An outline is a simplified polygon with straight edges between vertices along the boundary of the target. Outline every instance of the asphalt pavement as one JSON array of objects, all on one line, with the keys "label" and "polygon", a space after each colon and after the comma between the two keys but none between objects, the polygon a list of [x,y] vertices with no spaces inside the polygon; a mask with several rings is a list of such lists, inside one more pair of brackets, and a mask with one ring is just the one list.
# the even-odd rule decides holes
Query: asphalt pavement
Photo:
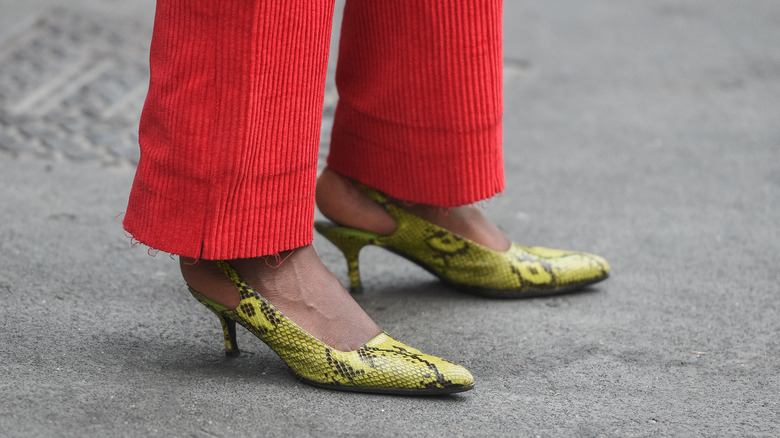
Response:
[{"label": "asphalt pavement", "polygon": [[[372,247],[360,258],[366,291],[356,299],[386,331],[409,344],[466,365],[476,377],[475,390],[446,397],[407,398],[327,391],[301,384],[272,351],[245,331],[238,334],[245,354],[237,360],[224,359],[218,320],[189,296],[172,257],[132,243],[120,226],[137,160],[137,122],[148,80],[147,59],[153,16],[153,1],[77,0],[66,2],[0,0],[0,403],[0,437],[487,436],[780,436],[780,55],[780,3],[774,0],[651,0],[640,2],[609,0],[505,1],[505,104],[504,135],[507,190],[481,205],[512,239],[523,244],[582,250],[603,255],[611,264],[613,277],[578,294],[523,300],[493,300],[457,293],[409,262]],[[338,250],[318,236],[314,244],[326,264],[346,283],[346,265]],[[326,98],[321,158],[327,154],[329,124],[336,98],[331,66]],[[337,42],[340,2],[333,39]]]}]

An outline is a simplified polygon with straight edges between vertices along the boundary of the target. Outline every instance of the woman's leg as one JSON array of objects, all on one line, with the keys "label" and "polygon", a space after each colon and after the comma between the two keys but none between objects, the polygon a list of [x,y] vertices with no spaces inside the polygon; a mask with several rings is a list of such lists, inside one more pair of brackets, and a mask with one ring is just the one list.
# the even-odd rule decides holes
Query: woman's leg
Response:
[{"label": "woman's leg", "polygon": [[[324,215],[341,226],[318,224],[318,230],[345,253],[352,290],[360,290],[358,254],[362,246],[376,244],[405,256],[452,284],[482,295],[507,298],[553,294],[577,289],[607,278],[610,268],[604,259],[591,254],[512,244],[472,203],[492,196],[504,188],[501,138],[502,96],[502,0],[433,0],[378,2],[363,0],[348,0],[344,17],[336,82],[341,95],[335,116],[328,171],[322,173],[317,190],[317,204]],[[389,195],[370,193],[380,207],[357,208],[371,204],[353,184],[363,184]],[[373,232],[360,234],[350,228]]]},{"label": "woman's leg", "polygon": [[380,332],[378,328],[319,261],[311,245],[317,157],[333,7],[333,1],[158,0],[151,52],[151,82],[140,125],[141,156],[123,226],[142,244],[182,256],[181,271],[190,286],[222,305],[234,308],[238,302],[236,290],[212,260],[225,259],[267,299],[306,330],[335,348],[352,350]]},{"label": "woman's leg", "polygon": [[[336,113],[327,170],[320,177],[316,201],[324,215],[341,224],[385,234],[392,232],[395,224],[385,211],[360,194],[345,177],[351,178],[400,199],[414,203],[404,207],[458,234],[497,250],[507,250],[509,242],[498,229],[470,204],[494,195],[504,187],[501,135],[502,99],[502,2],[496,0],[467,2],[456,0],[381,2],[349,0],[345,8],[337,74],[337,82],[340,98]],[[434,206],[461,207],[444,210]]]}]

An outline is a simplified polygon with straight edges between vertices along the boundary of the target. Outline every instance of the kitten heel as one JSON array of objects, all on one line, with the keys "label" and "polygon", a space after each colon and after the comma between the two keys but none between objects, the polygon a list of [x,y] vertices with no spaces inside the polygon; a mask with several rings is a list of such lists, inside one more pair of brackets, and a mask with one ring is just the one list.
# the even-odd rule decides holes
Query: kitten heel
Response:
[{"label": "kitten heel", "polygon": [[189,290],[192,295],[200,302],[214,313],[218,318],[221,324],[223,330],[225,347],[226,345],[225,355],[230,358],[234,358],[240,356],[240,351],[237,344],[236,333],[236,321],[223,314],[229,309],[209,299],[190,287]]},{"label": "kitten heel", "polygon": [[328,222],[321,221],[317,221],[314,226],[317,231],[342,251],[347,262],[348,274],[350,281],[350,293],[357,294],[364,292],[360,277],[358,256],[361,249],[366,246],[374,243],[378,235],[374,233],[343,227],[338,226]]}]

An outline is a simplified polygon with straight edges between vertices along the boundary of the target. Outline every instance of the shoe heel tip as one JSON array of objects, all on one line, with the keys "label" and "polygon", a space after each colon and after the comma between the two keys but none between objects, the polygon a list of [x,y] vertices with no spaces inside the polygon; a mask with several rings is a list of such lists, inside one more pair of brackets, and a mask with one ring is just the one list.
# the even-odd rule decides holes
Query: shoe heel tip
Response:
[{"label": "shoe heel tip", "polygon": [[353,294],[362,294],[364,291],[364,289],[362,285],[358,285],[360,286],[354,286],[350,287],[350,293]]},{"label": "shoe heel tip", "polygon": [[237,350],[233,350],[227,351],[225,352],[225,356],[230,359],[239,357],[241,353],[240,350],[239,350],[235,349]]}]

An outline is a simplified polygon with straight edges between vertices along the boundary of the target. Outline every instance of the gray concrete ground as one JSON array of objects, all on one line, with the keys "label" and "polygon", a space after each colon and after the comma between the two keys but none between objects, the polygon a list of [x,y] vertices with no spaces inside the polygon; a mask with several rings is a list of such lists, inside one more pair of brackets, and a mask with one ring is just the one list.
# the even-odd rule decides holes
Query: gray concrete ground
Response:
[{"label": "gray concrete ground", "polygon": [[[367,292],[357,300],[384,328],[407,343],[466,364],[478,379],[474,391],[443,398],[405,398],[332,392],[302,385],[264,344],[242,331],[239,338],[248,354],[236,361],[223,360],[217,320],[187,295],[174,263],[166,253],[149,258],[144,247],[131,247],[120,226],[137,156],[135,127],[146,84],[146,60],[152,16],[151,0],[0,1],[0,178],[0,436],[777,436],[780,432],[780,312],[780,229],[780,3],[773,0],[507,1],[505,7],[505,148],[508,189],[485,205],[489,215],[518,242],[598,252],[612,262],[613,278],[582,293],[546,299],[495,301],[452,292],[419,268],[380,250],[369,250],[362,258]],[[325,262],[346,282],[344,259],[326,241],[314,241]],[[323,139],[336,93],[329,84]]]}]

